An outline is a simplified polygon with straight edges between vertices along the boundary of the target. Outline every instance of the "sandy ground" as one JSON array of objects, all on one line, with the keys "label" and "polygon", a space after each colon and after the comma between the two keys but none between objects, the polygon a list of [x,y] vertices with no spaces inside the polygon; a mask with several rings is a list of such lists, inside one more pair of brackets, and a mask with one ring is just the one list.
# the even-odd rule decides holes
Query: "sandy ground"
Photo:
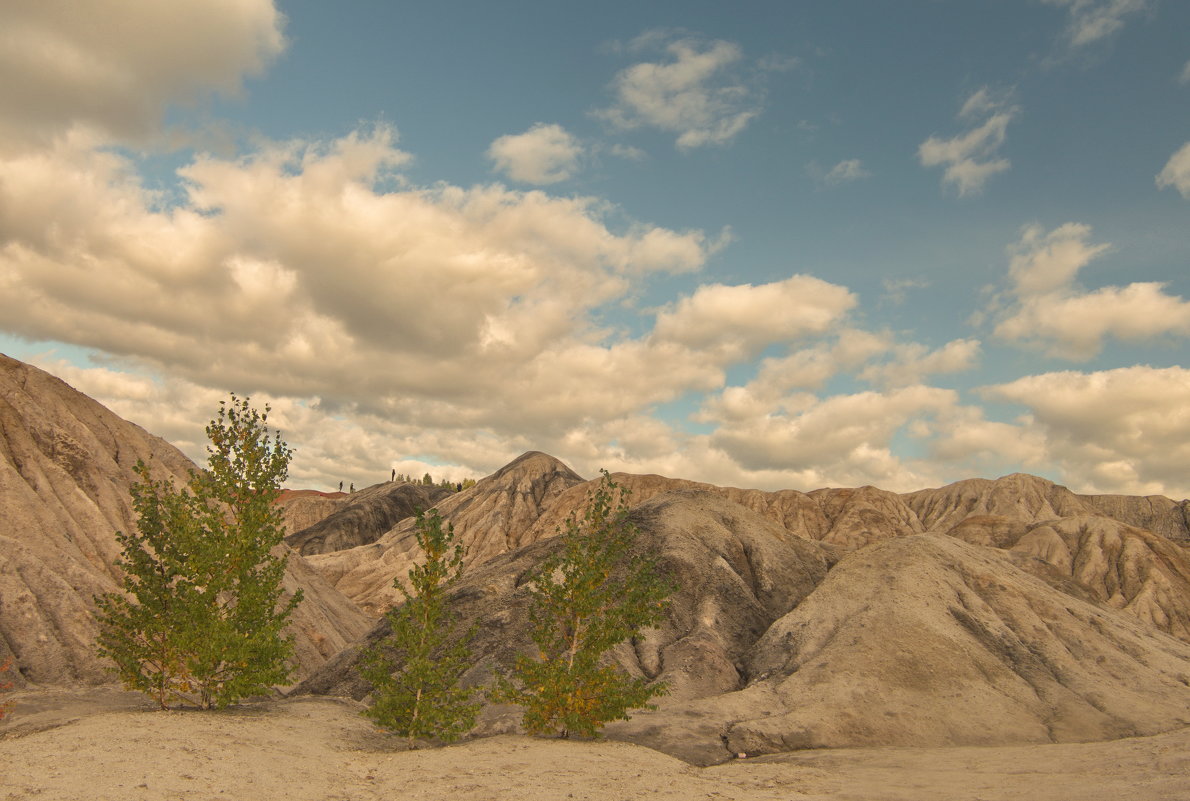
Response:
[{"label": "sandy ground", "polygon": [[929,801],[1183,801],[1190,798],[1190,728],[1154,737],[1090,744],[979,748],[917,749],[897,748],[814,751],[745,760],[699,769],[648,749],[617,742],[579,742],[503,736],[411,752],[359,716],[360,705],[340,699],[306,698],[251,704],[220,712],[152,711],[139,696],[112,690],[17,693],[15,714],[0,727],[0,800],[129,801],[232,799],[303,801],[408,800],[501,801],[672,799],[761,800],[831,799]]}]

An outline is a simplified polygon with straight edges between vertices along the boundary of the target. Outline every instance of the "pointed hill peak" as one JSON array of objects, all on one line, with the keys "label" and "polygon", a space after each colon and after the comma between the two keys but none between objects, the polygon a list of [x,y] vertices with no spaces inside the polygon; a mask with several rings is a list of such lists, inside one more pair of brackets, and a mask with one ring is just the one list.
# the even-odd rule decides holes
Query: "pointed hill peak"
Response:
[{"label": "pointed hill peak", "polygon": [[496,484],[516,483],[527,479],[531,481],[553,475],[559,475],[579,483],[585,480],[559,459],[539,451],[528,451],[478,482],[476,486]]}]

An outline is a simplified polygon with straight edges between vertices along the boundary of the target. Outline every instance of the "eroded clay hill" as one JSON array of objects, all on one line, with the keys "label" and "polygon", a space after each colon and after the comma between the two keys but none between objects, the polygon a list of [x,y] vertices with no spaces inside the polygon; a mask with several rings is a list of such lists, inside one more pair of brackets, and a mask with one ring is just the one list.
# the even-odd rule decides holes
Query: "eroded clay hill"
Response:
[{"label": "eroded clay hill", "polygon": [[[995,480],[973,479],[938,488],[900,495],[871,487],[768,492],[725,487],[659,476],[615,473],[613,477],[635,505],[674,490],[697,490],[715,494],[753,511],[797,537],[817,542],[831,565],[847,553],[893,538],[933,532],[1034,557],[1047,563],[1019,562],[1026,570],[1058,573],[1084,586],[1089,595],[1190,643],[1190,562],[1179,525],[1186,503],[1156,497],[1082,496],[1043,479],[1018,473]],[[468,549],[467,562],[473,569],[501,554],[554,536],[569,516],[581,510],[595,484],[584,481],[561,462],[542,453],[526,454],[464,493],[448,497],[437,507]],[[418,556],[408,516],[385,531],[386,520],[338,517],[345,509],[314,527],[325,546],[310,560],[337,588],[370,613],[377,615],[401,599],[393,580],[402,580]],[[352,542],[353,538],[375,540],[361,547],[331,550],[334,543]],[[1164,531],[1165,536],[1138,525],[1146,522]],[[293,540],[310,536],[302,531]]]},{"label": "eroded clay hill", "polygon": [[[558,460],[541,453],[529,452],[465,491],[451,494],[434,507],[454,527],[458,540],[467,548],[467,564],[476,566],[515,547],[522,542],[524,532],[531,529],[544,510],[554,505],[558,497],[568,489],[583,483],[583,479]],[[393,583],[395,578],[404,578],[420,554],[414,536],[415,520],[407,517],[369,544],[310,556],[309,560],[339,590],[369,612],[380,614],[402,598]]]},{"label": "eroded clay hill", "polygon": [[289,529],[294,532],[286,537],[286,543],[304,555],[330,553],[372,543],[400,522],[434,506],[453,493],[445,488],[418,484],[389,482],[375,485],[351,494],[339,501],[330,513],[301,529]]},{"label": "eroded clay hill", "polygon": [[[1094,598],[1086,588],[1033,557],[933,533],[891,537],[844,555],[828,573],[829,549],[714,491],[681,488],[656,494],[633,509],[632,518],[642,532],[642,547],[658,550],[679,588],[666,623],[613,654],[626,671],[666,681],[672,690],[656,712],[637,712],[631,721],[607,727],[609,736],[644,744],[699,764],[721,761],[738,752],[766,753],[818,746],[971,744],[1084,741],[1163,731],[1190,724],[1190,646]],[[477,626],[473,666],[464,681],[483,685],[528,649],[526,576],[557,544],[547,537],[483,563],[466,576],[452,597],[465,627]],[[355,670],[358,646],[332,659],[296,691],[365,697],[370,689]],[[515,710],[494,706],[485,709],[479,734],[515,729]],[[366,639],[371,643],[388,632],[383,619]]]},{"label": "eroded clay hill", "polygon": [[[136,525],[129,489],[137,479],[132,469],[138,460],[146,461],[157,475],[184,482],[194,465],[175,447],[122,419],[50,374],[0,354],[0,661],[12,655],[17,666],[14,681],[48,684],[98,683],[112,680],[94,653],[94,595],[118,590],[116,530],[129,530]],[[303,588],[306,599],[291,619],[300,676],[307,673],[369,629],[371,620],[293,553],[284,585],[288,592]]]}]

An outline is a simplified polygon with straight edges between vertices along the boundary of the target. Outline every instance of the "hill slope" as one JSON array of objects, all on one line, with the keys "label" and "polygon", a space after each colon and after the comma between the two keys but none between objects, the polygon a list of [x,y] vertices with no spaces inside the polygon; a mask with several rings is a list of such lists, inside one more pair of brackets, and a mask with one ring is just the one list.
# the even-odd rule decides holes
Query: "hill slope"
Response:
[{"label": "hill slope", "polygon": [[[146,461],[158,477],[184,482],[194,465],[176,448],[121,418],[47,373],[0,354],[0,517],[4,522],[0,532],[0,660],[12,654],[18,667],[15,680],[52,684],[96,683],[112,680],[95,654],[94,596],[119,589],[115,563],[121,553],[114,532],[136,526],[129,490],[136,460]],[[298,676],[304,675],[369,629],[372,621],[293,552],[284,584],[288,593],[303,588],[306,599],[293,616],[290,631],[295,635]]]}]

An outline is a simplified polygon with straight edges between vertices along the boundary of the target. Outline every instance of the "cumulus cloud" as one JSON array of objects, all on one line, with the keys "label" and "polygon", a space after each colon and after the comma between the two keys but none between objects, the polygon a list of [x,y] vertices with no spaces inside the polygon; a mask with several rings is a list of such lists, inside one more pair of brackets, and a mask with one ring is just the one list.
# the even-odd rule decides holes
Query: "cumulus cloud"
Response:
[{"label": "cumulus cloud", "polygon": [[990,398],[1018,403],[1030,410],[1021,427],[1033,436],[1045,437],[1047,457],[1061,472],[1065,480],[1084,491],[1135,494],[1161,494],[1178,499],[1190,496],[1190,483],[1185,472],[1190,455],[1190,370],[1180,367],[1159,368],[1138,366],[1095,372],[1058,372],[1026,377],[985,389]]},{"label": "cumulus cloud", "polygon": [[1187,142],[1177,151],[1171,157],[1156,178],[1156,185],[1160,188],[1174,187],[1185,199],[1190,199],[1190,142]]},{"label": "cumulus cloud", "polygon": [[891,452],[892,438],[914,419],[947,414],[958,402],[957,394],[951,390],[916,385],[885,392],[865,392],[820,399],[808,393],[788,397],[781,412],[750,416],[738,422],[724,422],[708,440],[744,468],[755,470],[782,470],[802,472],[812,485],[837,484],[848,486],[871,483],[887,488],[908,489],[927,480]]},{"label": "cumulus cloud", "polygon": [[704,285],[693,294],[664,309],[658,316],[653,335],[658,341],[670,342],[697,349],[725,349],[733,353],[754,354],[767,345],[791,341],[808,334],[824,332],[856,304],[855,295],[845,288],[810,276],[796,275],[782,281],[759,285]]},{"label": "cumulus cloud", "polygon": [[883,363],[870,365],[858,373],[860,379],[882,386],[906,386],[920,383],[923,378],[930,375],[958,373],[972,369],[976,366],[981,349],[981,343],[975,339],[958,339],[950,342],[935,350],[919,343],[900,343],[890,350],[891,359]]},{"label": "cumulus cloud", "polygon": [[617,101],[611,106],[597,111],[596,115],[622,130],[646,126],[676,134],[677,147],[683,151],[710,145],[724,145],[737,136],[760,111],[754,92],[748,85],[734,76],[731,68],[743,58],[739,45],[723,40],[711,41],[689,37],[670,40],[664,34],[653,32],[638,39],[634,49],[650,49],[662,44],[666,61],[638,63],[619,72],[611,84]]},{"label": "cumulus cloud", "polygon": [[955,185],[959,196],[978,194],[991,176],[1009,169],[1010,161],[997,154],[1005,140],[1007,127],[1020,112],[1019,106],[1012,104],[1006,96],[1000,96],[985,86],[969,96],[964,102],[959,114],[960,119],[969,123],[979,123],[966,132],[949,139],[931,136],[919,146],[918,155],[920,163],[926,167],[944,166],[943,183]]},{"label": "cumulus cloud", "polygon": [[576,138],[559,125],[538,123],[523,134],[499,136],[490,146],[487,155],[494,163],[496,168],[515,181],[540,185],[555,183],[568,179],[577,171],[583,149]]},{"label": "cumulus cloud", "polygon": [[[605,436],[586,468],[620,454],[628,461],[673,447],[701,447],[682,432],[648,422],[652,408],[688,394],[722,390],[728,369],[768,348],[834,332],[857,300],[849,289],[804,275],[760,285],[704,284],[656,312],[652,328],[635,337],[597,325],[601,309],[620,306],[653,274],[696,272],[720,241],[641,223],[611,227],[602,200],[511,191],[499,186],[411,186],[400,174],[409,160],[391,127],[376,126],[327,142],[266,143],[234,160],[203,155],[179,170],[187,188],[181,201],[169,206],[142,185],[132,162],[78,133],[48,147],[0,157],[0,205],[9,210],[0,226],[0,315],[7,331],[26,338],[77,344],[104,354],[105,366],[76,375],[81,389],[201,457],[201,423],[227,388],[270,400],[300,446],[294,481],[364,481],[367,470],[417,472],[444,461],[460,471],[484,472],[533,447],[572,455]],[[834,351],[845,361],[848,346],[845,335]]]},{"label": "cumulus cloud", "polygon": [[701,422],[716,424],[725,423],[736,424],[767,415],[782,408],[790,397],[800,398],[808,392],[818,392],[836,375],[854,370],[872,358],[888,352],[893,344],[889,336],[851,328],[845,328],[838,331],[834,339],[796,348],[784,356],[766,358],[761,361],[755,376],[744,384],[726,387],[720,393],[705,400],[695,419]]},{"label": "cumulus cloud", "polygon": [[1042,0],[1045,4],[1067,8],[1068,12],[1068,25],[1064,33],[1068,45],[1072,48],[1084,47],[1106,39],[1123,28],[1125,17],[1147,9],[1149,5],[1148,0]]},{"label": "cumulus cloud", "polygon": [[1082,361],[1097,355],[1108,336],[1134,342],[1149,340],[1165,335],[1190,336],[1190,302],[1166,293],[1161,282],[1138,282],[1123,286],[1107,286],[1090,292],[1075,284],[1078,271],[1109,250],[1110,244],[1089,245],[1090,227],[1072,222],[1046,233],[1040,226],[1027,226],[1020,241],[1010,249],[1010,301],[994,312],[998,320],[993,335],[1007,341],[1042,349],[1051,355]]},{"label": "cumulus cloud", "polygon": [[172,104],[194,104],[212,93],[237,94],[244,77],[260,73],[284,48],[283,17],[269,0],[181,0],[167,4],[149,0],[130,0],[121,3],[7,2],[0,5],[0,117],[0,143],[44,141],[78,125],[124,141],[144,141],[158,131],[164,110]]}]

